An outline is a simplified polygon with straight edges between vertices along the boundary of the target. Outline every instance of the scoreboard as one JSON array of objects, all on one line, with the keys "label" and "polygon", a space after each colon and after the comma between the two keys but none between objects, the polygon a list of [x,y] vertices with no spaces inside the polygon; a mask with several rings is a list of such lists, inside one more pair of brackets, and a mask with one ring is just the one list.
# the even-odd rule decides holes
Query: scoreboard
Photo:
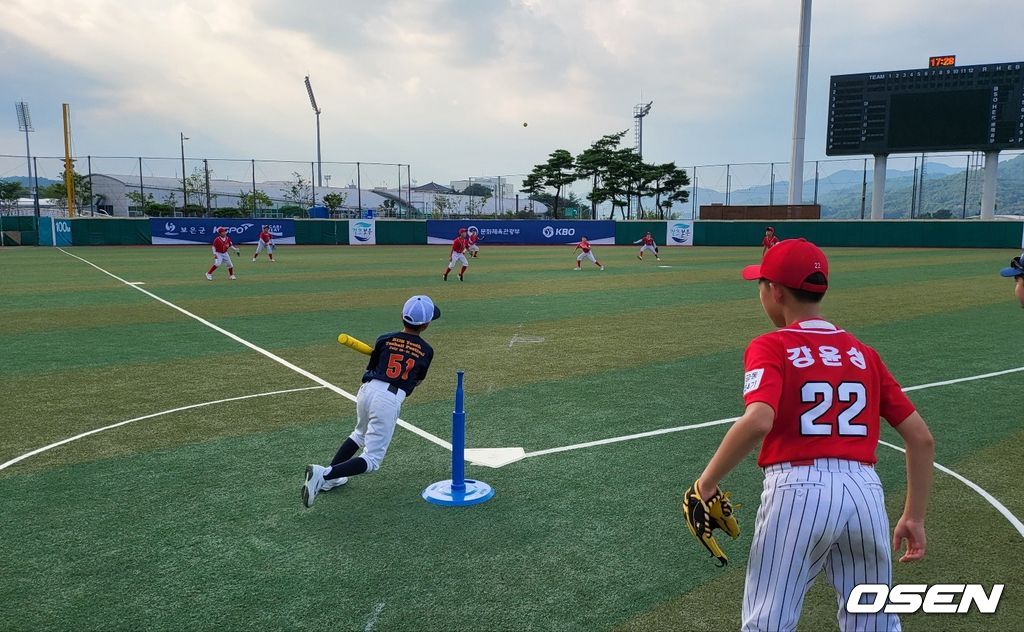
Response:
[{"label": "scoreboard", "polygon": [[1008,149],[1024,149],[1024,62],[962,66],[942,65],[953,63],[952,55],[931,60],[932,68],[832,76],[830,83],[826,154],[830,156],[948,151],[994,151]]}]

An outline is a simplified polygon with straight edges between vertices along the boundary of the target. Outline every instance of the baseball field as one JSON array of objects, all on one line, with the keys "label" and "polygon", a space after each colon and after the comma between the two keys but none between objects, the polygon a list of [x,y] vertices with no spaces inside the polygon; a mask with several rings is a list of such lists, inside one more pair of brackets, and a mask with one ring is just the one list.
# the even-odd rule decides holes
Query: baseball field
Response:
[{"label": "baseball field", "polygon": [[[0,629],[181,630],[717,630],[738,628],[745,565],[762,479],[752,457],[727,478],[744,532],[724,544],[731,563],[720,570],[687,531],[678,509],[682,491],[698,475],[741,407],[742,353],[749,339],[770,329],[753,284],[739,280],[739,268],[760,258],[759,248],[662,248],[662,262],[636,260],[634,248],[595,246],[605,272],[589,264],[575,273],[571,248],[485,247],[462,281],[440,279],[448,247],[279,247],[276,263],[250,261],[252,246],[236,257],[238,281],[219,270],[211,283],[203,277],[210,258],[208,247],[4,248],[0,254]],[[925,561],[895,568],[895,582],[1007,584],[996,615],[904,615],[906,630],[1018,630],[1024,620],[1024,487],[1019,483],[1024,452],[1024,315],[998,271],[1016,251],[826,248],[832,270],[823,314],[878,350],[928,422],[938,444]],[[357,392],[366,358],[335,342],[342,331],[368,342],[399,326],[402,303],[419,292],[430,295],[444,313],[423,335],[436,350],[428,378],[404,404],[401,418],[433,437],[449,439],[456,370],[465,370],[468,448],[523,448],[527,458],[496,468],[467,464],[467,475],[492,484],[495,498],[472,508],[440,508],[419,498],[426,485],[450,476],[451,452],[418,434],[399,428],[381,470],[321,495],[309,510],[299,502],[305,464],[327,462],[355,422],[352,401],[252,347],[257,347],[352,394]],[[877,464],[893,522],[900,514],[905,486],[903,454],[880,444]],[[835,598],[820,577],[805,604],[801,630],[835,629]],[[884,426],[882,440],[900,446],[900,436]]]}]

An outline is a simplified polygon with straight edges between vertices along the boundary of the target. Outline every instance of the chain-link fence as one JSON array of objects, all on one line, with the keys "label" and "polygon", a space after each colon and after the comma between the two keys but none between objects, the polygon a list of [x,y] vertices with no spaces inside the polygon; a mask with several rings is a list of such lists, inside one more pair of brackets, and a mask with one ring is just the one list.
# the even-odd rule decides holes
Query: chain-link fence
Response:
[{"label": "chain-link fence", "polygon": [[[398,218],[511,216],[532,217],[551,212],[554,191],[535,199],[521,190],[526,174],[479,175],[445,183],[413,183],[411,165],[355,162],[314,162],[243,159],[203,159],[186,156],[170,158],[78,156],[73,164],[76,175],[74,202],[79,213],[125,216],[162,215],[308,216],[310,207],[323,207],[316,216],[345,217],[377,216]],[[908,218],[965,218],[980,215],[983,157],[980,153],[889,156],[886,166],[885,216]],[[789,193],[789,166],[788,162],[683,166],[690,178],[688,201],[676,203],[667,214],[671,218],[698,218],[700,206],[715,204],[750,205],[786,205]],[[820,204],[825,220],[870,217],[873,163],[868,157],[805,162],[801,204]],[[2,213],[33,213],[32,187],[38,178],[41,211],[46,214],[66,215],[68,197],[63,183],[64,159],[59,157],[33,157],[31,180],[26,156],[0,155],[0,180],[18,179],[25,185],[18,199],[0,198]],[[1024,151],[1001,153],[996,200],[996,214],[1024,214]],[[563,188],[559,197],[559,217],[591,218],[591,181],[581,180]],[[624,211],[630,218],[661,217],[652,199],[644,198]],[[607,202],[597,207],[596,217],[612,217],[613,208]]]}]

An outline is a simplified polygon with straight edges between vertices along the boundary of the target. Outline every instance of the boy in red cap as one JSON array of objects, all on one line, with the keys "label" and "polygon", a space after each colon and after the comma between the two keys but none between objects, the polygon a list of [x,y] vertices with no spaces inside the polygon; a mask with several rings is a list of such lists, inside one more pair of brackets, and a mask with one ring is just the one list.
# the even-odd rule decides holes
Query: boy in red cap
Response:
[{"label": "boy in red cap", "polygon": [[775,234],[773,226],[768,226],[765,230],[765,235],[762,243],[763,247],[762,254],[762,259],[768,250],[779,243],[779,240]]},{"label": "boy in red cap", "polygon": [[464,254],[467,250],[469,246],[466,228],[460,228],[458,236],[453,240],[452,244],[450,261],[443,274],[443,280],[447,281],[448,275],[454,268],[457,262],[461,263],[461,268],[458,274],[459,281],[464,281],[464,274],[468,267],[468,260]]},{"label": "boy in red cap", "polygon": [[[747,568],[742,614],[742,630],[795,630],[807,590],[823,568],[838,596],[840,629],[900,629],[896,614],[848,612],[847,601],[855,585],[892,583],[891,552],[908,542],[901,563],[922,558],[926,549],[924,521],[933,467],[934,442],[926,424],[874,350],[820,316],[820,303],[828,287],[828,262],[822,251],[802,238],[780,242],[767,251],[762,264],[744,268],[742,278],[759,281],[760,301],[770,321],[780,329],[755,338],[746,349],[743,394],[746,405],[744,414],[729,430],[695,486],[703,500],[715,497],[720,481],[760,443],[758,462],[765,477]],[[903,513],[890,537],[881,483],[874,469],[882,417],[902,436],[906,447],[907,493]]]},{"label": "boy in red cap", "polygon": [[227,250],[232,247],[237,255],[241,251],[233,244],[224,227],[217,228],[217,235],[214,239],[212,245],[212,249],[214,257],[214,263],[206,274],[207,280],[212,281],[214,271],[223,264],[227,265],[230,280],[236,279],[233,269],[233,264]]}]

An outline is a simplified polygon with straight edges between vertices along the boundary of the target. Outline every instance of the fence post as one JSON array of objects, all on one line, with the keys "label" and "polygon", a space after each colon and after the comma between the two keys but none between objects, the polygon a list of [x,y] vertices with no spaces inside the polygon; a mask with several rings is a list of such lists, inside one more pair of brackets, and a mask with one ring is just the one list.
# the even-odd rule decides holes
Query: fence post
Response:
[{"label": "fence post", "polygon": [[311,178],[312,198],[312,202],[311,206],[316,206],[316,163],[311,162]]},{"label": "fence post", "polygon": [[142,157],[139,157],[139,167],[140,197],[142,208],[143,217],[145,216],[146,206],[146,202],[144,186],[143,173],[143,166]]},{"label": "fence post", "polygon": [[88,177],[89,182],[90,198],[90,211],[94,216],[95,214],[94,198],[92,194],[92,187],[93,183],[92,178],[91,155],[87,155],[87,168],[89,172]]},{"label": "fence post", "polygon": [[769,206],[774,206],[774,185],[775,181],[774,166],[774,161],[770,165],[770,187],[769,202]]},{"label": "fence post", "polygon": [[731,187],[731,165],[727,163],[726,180],[726,189],[725,204],[729,205],[730,201]]},{"label": "fence post", "polygon": [[860,215],[860,219],[863,220],[865,214],[866,192],[866,184],[867,162],[867,158],[865,158],[863,164],[862,185],[861,208]]},{"label": "fence post", "polygon": [[209,174],[208,161],[205,157],[203,160],[206,201],[206,216],[209,217],[211,210],[210,187],[210,181]]},{"label": "fence post", "polygon": [[966,219],[966,206],[968,191],[969,178],[972,158],[972,154],[968,152],[967,159],[967,165],[965,171],[965,179],[962,209],[962,219]]},{"label": "fence post", "polygon": [[814,185],[813,204],[818,205],[818,194],[819,172],[819,161],[815,161],[815,176]]},{"label": "fence post", "polygon": [[251,217],[256,218],[257,202],[256,175],[255,172],[255,160],[251,158],[251,166],[252,188],[252,206]]},{"label": "fence post", "polygon": [[363,206],[362,208],[361,193],[361,162],[356,162],[357,170],[357,201],[359,216],[362,216]]}]

